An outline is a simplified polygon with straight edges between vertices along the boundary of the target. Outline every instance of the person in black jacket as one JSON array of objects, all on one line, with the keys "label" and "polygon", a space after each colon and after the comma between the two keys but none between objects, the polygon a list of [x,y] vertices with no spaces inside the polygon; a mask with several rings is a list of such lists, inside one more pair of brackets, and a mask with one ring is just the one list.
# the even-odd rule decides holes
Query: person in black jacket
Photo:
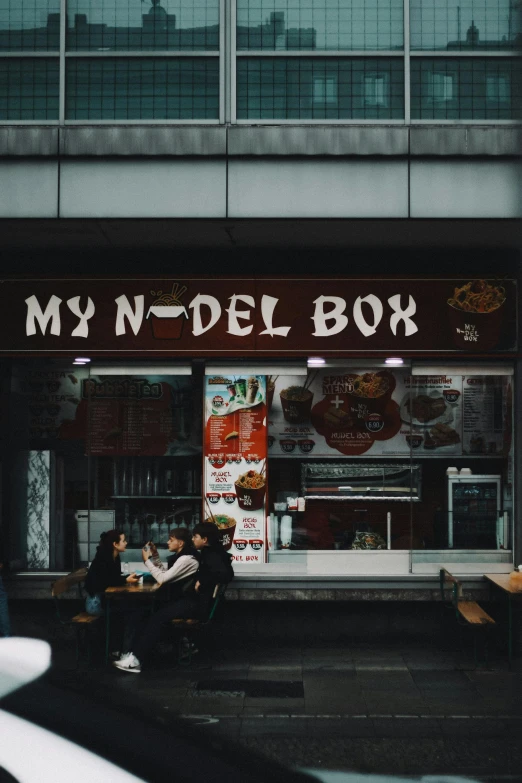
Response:
[{"label": "person in black jacket", "polygon": [[140,581],[135,572],[126,577],[121,574],[121,568],[120,553],[124,552],[127,546],[127,542],[124,534],[117,530],[112,530],[101,534],[100,543],[97,548],[96,554],[89,568],[85,582],[85,588],[87,595],[85,604],[88,614],[99,615],[104,614],[104,593],[107,587],[122,585],[126,583],[136,584]]},{"label": "person in black jacket", "polygon": [[[134,647],[133,651],[120,660],[113,662],[113,666],[127,672],[141,673],[141,664],[149,655],[161,636],[162,625],[174,619],[196,618],[202,620],[207,618],[216,584],[228,584],[234,575],[231,563],[231,557],[223,548],[219,540],[218,530],[213,523],[205,522],[194,526],[192,540],[199,565],[195,577],[196,581],[194,587],[183,596],[157,612],[148,622]],[[143,558],[148,560],[149,554],[144,550]]]},{"label": "person in black jacket", "polygon": [[223,547],[219,539],[219,531],[215,524],[209,521],[200,523],[194,527],[192,539],[199,565],[196,575],[196,580],[195,590],[198,595],[198,619],[204,620],[208,616],[216,583],[222,585],[227,584],[233,579],[234,573],[231,563],[232,557]]}]

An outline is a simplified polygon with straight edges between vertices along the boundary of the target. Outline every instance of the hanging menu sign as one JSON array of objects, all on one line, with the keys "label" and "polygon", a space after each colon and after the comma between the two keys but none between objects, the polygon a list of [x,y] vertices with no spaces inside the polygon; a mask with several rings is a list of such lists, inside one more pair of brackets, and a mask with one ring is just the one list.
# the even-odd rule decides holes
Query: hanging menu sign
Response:
[{"label": "hanging menu sign", "polygon": [[462,451],[462,376],[450,374],[429,376],[405,376],[405,394],[400,403],[401,422],[402,420],[401,433],[404,437],[407,452],[410,448],[420,453],[424,452],[434,455],[460,455]]},{"label": "hanging menu sign", "polygon": [[87,450],[90,455],[111,456],[148,456],[185,455],[200,451],[190,412],[191,398],[191,378],[186,376],[169,377],[168,382],[164,377],[100,376],[92,375],[82,381],[81,400],[74,421],[69,424],[70,433],[80,429],[88,433]]},{"label": "hanging menu sign", "polygon": [[463,450],[465,454],[476,455],[489,455],[508,454],[511,440],[511,378],[504,376],[464,376],[463,381]]},{"label": "hanging menu sign", "polygon": [[214,522],[218,526],[222,543],[231,554],[236,563],[257,564],[265,561],[266,547],[266,460],[267,452],[266,421],[266,377],[245,372],[244,376],[211,376],[206,378],[205,395],[205,474],[204,478],[205,494],[205,520]]}]

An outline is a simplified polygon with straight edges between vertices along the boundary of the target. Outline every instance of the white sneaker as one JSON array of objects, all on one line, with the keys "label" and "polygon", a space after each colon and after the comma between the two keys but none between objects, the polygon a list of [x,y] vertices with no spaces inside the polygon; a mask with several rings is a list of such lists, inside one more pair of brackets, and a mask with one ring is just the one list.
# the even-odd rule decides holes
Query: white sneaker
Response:
[{"label": "white sneaker", "polygon": [[140,662],[132,652],[126,655],[117,661],[113,661],[112,665],[121,670],[134,673],[141,673],[141,666]]}]

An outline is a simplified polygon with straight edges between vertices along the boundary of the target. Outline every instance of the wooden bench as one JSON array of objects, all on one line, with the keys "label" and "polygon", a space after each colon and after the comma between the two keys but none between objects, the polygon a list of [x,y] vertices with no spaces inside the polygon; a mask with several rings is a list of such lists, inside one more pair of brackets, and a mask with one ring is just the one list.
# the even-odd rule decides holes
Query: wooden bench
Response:
[{"label": "wooden bench", "polygon": [[[76,638],[76,663],[77,667],[79,663],[81,644],[81,634],[86,640],[87,629],[94,626],[102,619],[102,615],[92,615],[84,611],[71,616],[66,614],[63,600],[62,599],[65,593],[76,587],[78,592],[78,599],[83,600],[81,587],[87,575],[87,568],[80,568],[57,580],[51,584],[51,595],[54,601],[56,617],[62,626],[71,627],[75,628]],[[87,645],[88,659],[90,662],[90,645]]]},{"label": "wooden bench", "polygon": [[[444,590],[450,587],[452,591],[452,597],[451,604],[455,611],[457,620],[475,629],[484,629],[487,633],[487,629],[495,625],[495,620],[475,601],[464,600],[463,593],[462,583],[446,569],[440,569],[439,575],[440,579],[441,600],[445,601],[446,599]],[[484,661],[487,665],[488,640],[486,635],[484,641]],[[474,638],[474,652],[475,662],[478,662],[477,655],[477,637],[475,633]]]}]

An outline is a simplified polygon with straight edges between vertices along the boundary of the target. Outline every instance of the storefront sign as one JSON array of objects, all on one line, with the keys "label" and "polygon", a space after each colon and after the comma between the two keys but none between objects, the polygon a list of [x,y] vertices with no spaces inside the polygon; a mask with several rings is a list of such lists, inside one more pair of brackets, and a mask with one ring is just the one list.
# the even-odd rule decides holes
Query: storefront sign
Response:
[{"label": "storefront sign", "polygon": [[245,372],[242,376],[215,376],[206,378],[205,395],[204,487],[205,497],[205,520],[214,522],[218,526],[222,543],[232,555],[235,562],[255,565],[265,561],[266,533],[265,529],[267,440],[266,433],[266,377]]},{"label": "storefront sign", "polygon": [[112,353],[193,355],[213,353],[251,355],[290,355],[300,353],[349,353],[374,351],[407,352],[491,352],[516,350],[516,284],[515,280],[387,279],[205,279],[191,280],[174,277],[167,280],[130,279],[4,280],[0,287],[0,352],[91,353]]},{"label": "storefront sign", "polygon": [[403,371],[378,370],[374,371],[335,368],[312,372],[304,382],[302,377],[278,376],[268,399],[268,443],[270,456],[302,458],[304,454],[319,457],[342,455],[351,456],[406,456],[413,452],[418,456],[444,456],[470,454],[506,455],[509,451],[511,432],[511,388],[508,377],[483,376],[473,377],[450,374],[431,376],[412,376]]}]

